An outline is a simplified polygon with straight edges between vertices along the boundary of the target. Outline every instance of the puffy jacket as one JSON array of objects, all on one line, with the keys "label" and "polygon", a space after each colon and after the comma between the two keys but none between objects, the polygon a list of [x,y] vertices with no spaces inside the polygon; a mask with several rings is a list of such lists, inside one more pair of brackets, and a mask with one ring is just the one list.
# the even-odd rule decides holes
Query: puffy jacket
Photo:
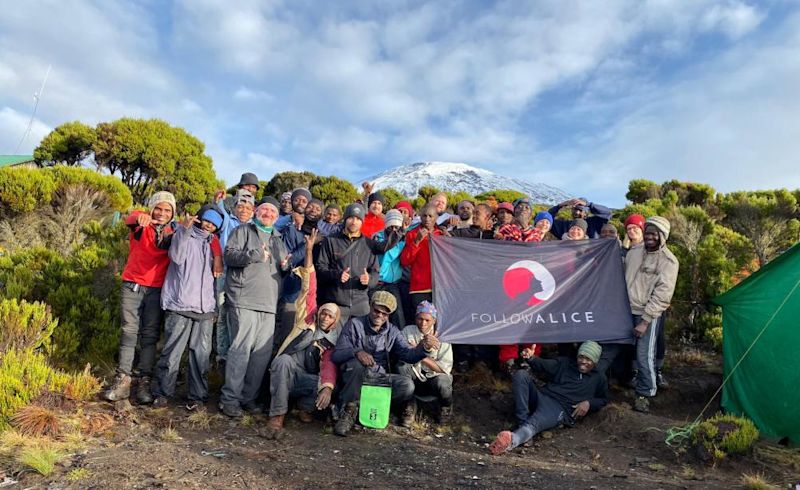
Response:
[{"label": "puffy jacket", "polygon": [[368,212],[364,219],[363,224],[361,229],[361,233],[366,237],[371,238],[377,233],[384,229],[384,219],[383,215],[376,215],[371,212]]},{"label": "puffy jacket", "polygon": [[[369,310],[368,290],[375,287],[378,283],[379,275],[378,265],[376,256],[372,249],[370,241],[362,235],[353,238],[341,232],[323,239],[316,269],[323,302],[333,302],[340,306],[349,307],[353,316],[366,314]],[[368,285],[361,284],[359,277],[366,268],[369,275]],[[340,279],[342,274],[348,267],[350,276],[348,281],[342,283]],[[352,248],[348,249],[352,243]]]},{"label": "puffy jacket", "polygon": [[372,371],[388,373],[389,354],[398,359],[409,364],[415,364],[428,356],[422,344],[412,348],[396,326],[387,321],[379,331],[375,332],[369,324],[369,315],[352,317],[344,326],[332,356],[332,361],[336,364],[342,364],[354,358],[356,352],[365,351],[373,357],[375,364]]},{"label": "puffy jacket", "polygon": [[218,238],[194,226],[188,229],[180,225],[173,235],[172,243],[169,250],[170,263],[161,294],[161,305],[164,310],[183,312],[188,311],[196,313],[214,313],[216,306],[216,301],[212,266],[213,260],[212,243],[216,243],[216,248],[219,249]]},{"label": "puffy jacket", "polygon": [[661,245],[656,251],[648,252],[644,246],[637,246],[630,249],[624,257],[625,277],[632,314],[642,316],[642,320],[649,322],[657,318],[669,307],[674,291],[679,268],[679,262],[666,245],[668,236],[660,229]]}]

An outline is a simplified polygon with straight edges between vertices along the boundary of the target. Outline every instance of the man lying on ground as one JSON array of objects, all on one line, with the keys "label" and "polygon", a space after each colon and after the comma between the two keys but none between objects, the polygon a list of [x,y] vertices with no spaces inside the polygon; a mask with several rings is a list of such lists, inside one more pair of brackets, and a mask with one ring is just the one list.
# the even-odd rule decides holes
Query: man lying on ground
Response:
[{"label": "man lying on ground", "polygon": [[533,371],[546,373],[550,379],[549,383],[539,391],[531,373],[526,369],[517,370],[514,374],[512,387],[515,404],[515,416],[519,424],[515,431],[501,431],[488,449],[495,456],[511,450],[525,443],[537,434],[562,424],[571,426],[590,412],[597,411],[607,404],[607,382],[605,376],[594,369],[602,353],[601,345],[593,341],[586,341],[580,347],[576,359],[561,357],[557,359],[543,359],[534,357],[531,350],[524,351],[522,356],[528,358],[528,364]]}]

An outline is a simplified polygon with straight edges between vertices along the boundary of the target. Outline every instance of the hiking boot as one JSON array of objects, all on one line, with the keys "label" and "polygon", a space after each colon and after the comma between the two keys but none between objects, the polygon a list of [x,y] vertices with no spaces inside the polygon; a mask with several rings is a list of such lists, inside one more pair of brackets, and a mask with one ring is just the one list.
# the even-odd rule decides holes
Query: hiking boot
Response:
[{"label": "hiking boot", "polygon": [[261,405],[253,401],[243,404],[241,408],[252,415],[261,415],[264,411],[264,407]]},{"label": "hiking boot", "polygon": [[239,418],[243,416],[243,411],[241,407],[237,404],[228,404],[220,403],[219,407],[223,414],[229,417],[234,418]]},{"label": "hiking boot", "polygon": [[406,403],[403,409],[401,417],[401,421],[400,426],[407,428],[411,428],[415,420],[416,410],[416,404],[414,400],[413,400]]},{"label": "hiking boot", "polygon": [[113,384],[108,390],[103,393],[103,398],[108,401],[115,402],[129,398],[130,394],[131,377],[129,375],[122,373],[118,373],[115,377]]},{"label": "hiking boot", "polygon": [[489,449],[490,453],[496,456],[504,453],[508,451],[512,443],[512,433],[509,431],[501,431],[496,437],[494,441],[490,444]]},{"label": "hiking boot", "polygon": [[640,412],[645,413],[649,412],[649,398],[644,396],[637,396],[634,402],[633,410]]},{"label": "hiking boot", "polygon": [[149,404],[153,403],[153,396],[151,392],[151,378],[147,376],[142,376],[139,380],[137,384],[136,394],[136,398],[139,404]]},{"label": "hiking boot", "polygon": [[300,410],[298,413],[298,419],[303,423],[309,423],[313,422],[314,418],[312,412],[304,410]]},{"label": "hiking boot", "polygon": [[669,384],[663,375],[662,371],[663,370],[659,369],[657,370],[656,383],[658,388],[663,389],[668,388]]},{"label": "hiking boot", "polygon": [[451,420],[453,411],[452,410],[452,406],[444,406],[440,408],[437,419],[440,425],[448,424]]},{"label": "hiking boot", "polygon": [[153,402],[152,407],[157,409],[160,408],[165,408],[168,406],[169,402],[168,398],[164,396],[157,396]]},{"label": "hiking boot", "polygon": [[345,406],[340,415],[339,418],[334,427],[334,434],[340,436],[347,436],[347,433],[351,430],[355,423],[358,407],[355,402],[350,402]]}]

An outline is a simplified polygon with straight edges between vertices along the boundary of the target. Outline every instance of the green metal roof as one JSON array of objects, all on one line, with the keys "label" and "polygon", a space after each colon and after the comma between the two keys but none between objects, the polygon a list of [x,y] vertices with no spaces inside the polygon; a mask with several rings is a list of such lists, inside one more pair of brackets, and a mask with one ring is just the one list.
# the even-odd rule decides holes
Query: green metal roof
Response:
[{"label": "green metal roof", "polygon": [[30,163],[34,160],[32,155],[0,155],[0,167],[13,166],[26,163]]}]

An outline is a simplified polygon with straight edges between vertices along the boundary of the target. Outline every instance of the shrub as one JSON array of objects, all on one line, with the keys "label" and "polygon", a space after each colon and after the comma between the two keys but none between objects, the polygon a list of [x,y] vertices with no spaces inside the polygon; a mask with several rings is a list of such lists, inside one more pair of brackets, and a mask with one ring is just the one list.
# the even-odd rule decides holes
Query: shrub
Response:
[{"label": "shrub", "polygon": [[719,414],[699,424],[692,430],[692,440],[697,449],[701,459],[716,462],[723,459],[731,454],[743,454],[748,452],[759,437],[759,433],[752,421],[746,418],[728,414]]},{"label": "shrub", "polygon": [[19,302],[15,299],[0,301],[0,352],[4,352],[12,348],[19,350],[42,348],[46,350],[49,346],[50,338],[58,322],[53,319],[48,306],[38,302],[29,303],[25,301]]},{"label": "shrub", "polygon": [[46,389],[53,372],[52,368],[48,366],[44,356],[31,350],[21,351],[11,349],[2,353],[0,360],[0,432],[8,427],[8,422],[15,412],[29,403]]}]

